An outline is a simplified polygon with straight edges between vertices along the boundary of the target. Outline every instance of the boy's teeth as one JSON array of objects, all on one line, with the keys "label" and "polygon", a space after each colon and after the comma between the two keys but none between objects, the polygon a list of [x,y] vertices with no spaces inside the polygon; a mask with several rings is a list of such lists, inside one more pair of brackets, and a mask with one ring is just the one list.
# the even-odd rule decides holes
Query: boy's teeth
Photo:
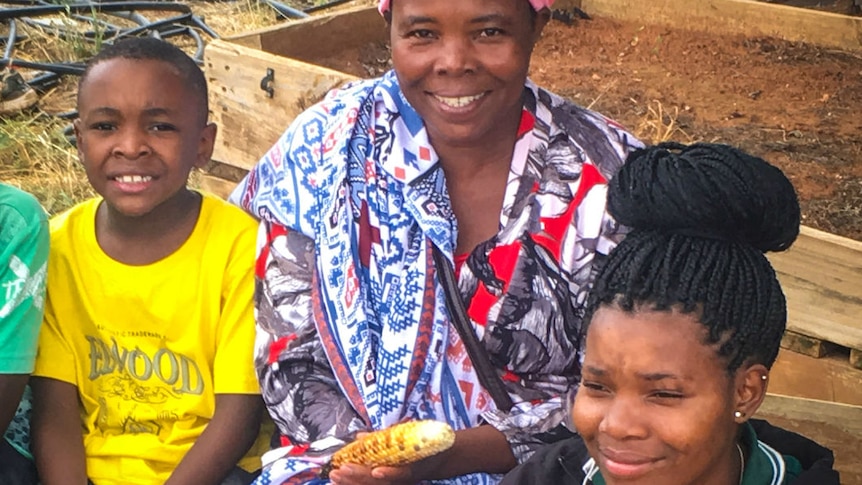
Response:
[{"label": "boy's teeth", "polygon": [[150,181],[153,177],[149,176],[129,175],[127,176],[120,176],[116,178],[117,181],[123,183],[141,183]]},{"label": "boy's teeth", "polygon": [[479,99],[485,95],[483,94],[479,94],[474,96],[456,97],[450,97],[434,96],[437,100],[446,105],[451,107],[458,108],[466,106],[471,103]]}]

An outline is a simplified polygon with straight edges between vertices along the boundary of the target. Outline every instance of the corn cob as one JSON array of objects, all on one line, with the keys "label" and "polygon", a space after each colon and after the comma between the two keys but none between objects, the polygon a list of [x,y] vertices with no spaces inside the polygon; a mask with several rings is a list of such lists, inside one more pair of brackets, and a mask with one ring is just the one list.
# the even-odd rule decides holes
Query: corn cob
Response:
[{"label": "corn cob", "polygon": [[447,423],[430,420],[405,422],[386,429],[372,432],[348,444],[333,454],[330,465],[331,469],[335,469],[347,463],[363,465],[369,467],[406,465],[445,451],[453,445],[456,434]]}]

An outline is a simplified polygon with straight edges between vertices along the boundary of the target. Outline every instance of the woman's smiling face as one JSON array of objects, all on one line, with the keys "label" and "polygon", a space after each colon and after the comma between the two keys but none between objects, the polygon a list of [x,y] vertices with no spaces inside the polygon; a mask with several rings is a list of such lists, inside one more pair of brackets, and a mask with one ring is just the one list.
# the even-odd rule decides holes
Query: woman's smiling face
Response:
[{"label": "woman's smiling face", "polygon": [[581,385],[575,400],[572,418],[607,483],[684,485],[733,483],[732,475],[736,465],[735,381],[728,373],[714,346],[705,344],[706,328],[697,321],[697,314],[641,309],[629,314],[615,307],[603,306],[595,313],[588,331]]},{"label": "woman's smiling face", "polygon": [[392,3],[391,20],[391,40],[393,64],[405,97],[423,118],[433,142],[461,146],[485,142],[497,135],[494,130],[507,121],[519,121],[525,82],[533,46],[547,20],[547,15],[534,13],[528,1],[519,0],[396,0]]}]

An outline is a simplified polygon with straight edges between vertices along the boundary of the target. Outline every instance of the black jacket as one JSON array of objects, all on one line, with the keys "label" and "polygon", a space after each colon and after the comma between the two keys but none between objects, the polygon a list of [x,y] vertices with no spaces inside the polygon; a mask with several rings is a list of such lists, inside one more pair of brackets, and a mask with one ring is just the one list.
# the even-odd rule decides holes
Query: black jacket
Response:
[{"label": "black jacket", "polygon": [[[548,446],[538,451],[527,461],[517,467],[505,476],[500,485],[581,485],[585,477],[582,467],[589,460],[589,455],[581,438],[575,434],[571,437]],[[828,449],[800,435],[771,425],[765,421],[755,419],[751,421],[759,440],[770,446],[783,455],[793,456],[801,463],[803,471],[799,477],[792,481],[790,485],[840,485],[838,472],[833,469],[834,460],[833,453]]]}]

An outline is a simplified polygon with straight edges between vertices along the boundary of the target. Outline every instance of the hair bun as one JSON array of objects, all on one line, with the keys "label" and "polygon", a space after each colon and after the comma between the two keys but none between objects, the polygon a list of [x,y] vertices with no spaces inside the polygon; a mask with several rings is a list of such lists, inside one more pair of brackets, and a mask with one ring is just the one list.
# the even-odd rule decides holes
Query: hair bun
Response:
[{"label": "hair bun", "polygon": [[781,251],[790,247],[799,232],[800,210],[796,192],[783,172],[765,161],[727,145],[703,143],[688,145],[665,143],[634,151],[609,186],[609,211],[617,221],[634,229],[668,231],[687,235],[747,243],[763,251]]}]

